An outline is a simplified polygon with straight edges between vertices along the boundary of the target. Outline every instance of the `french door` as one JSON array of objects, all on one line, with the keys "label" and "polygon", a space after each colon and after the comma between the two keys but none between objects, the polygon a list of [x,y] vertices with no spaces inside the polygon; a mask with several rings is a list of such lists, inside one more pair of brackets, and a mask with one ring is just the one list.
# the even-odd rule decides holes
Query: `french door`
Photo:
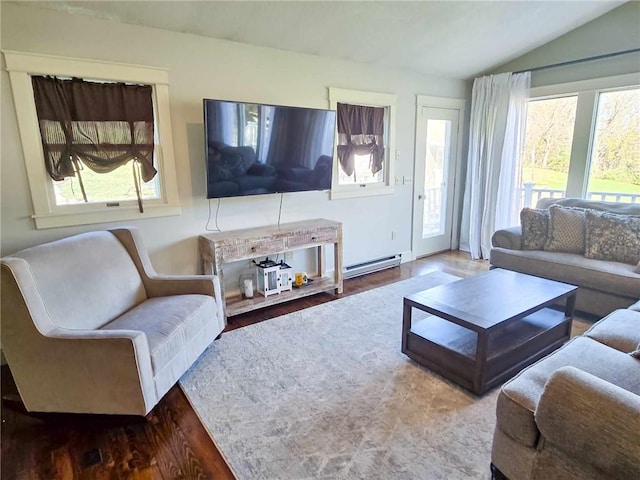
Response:
[{"label": "french door", "polygon": [[416,150],[414,181],[413,253],[417,257],[428,255],[450,249],[452,244],[452,233],[454,218],[455,180],[459,164],[460,146],[459,141],[461,136],[460,129],[463,118],[464,101],[452,99],[441,99],[425,97],[418,97],[416,129]]}]

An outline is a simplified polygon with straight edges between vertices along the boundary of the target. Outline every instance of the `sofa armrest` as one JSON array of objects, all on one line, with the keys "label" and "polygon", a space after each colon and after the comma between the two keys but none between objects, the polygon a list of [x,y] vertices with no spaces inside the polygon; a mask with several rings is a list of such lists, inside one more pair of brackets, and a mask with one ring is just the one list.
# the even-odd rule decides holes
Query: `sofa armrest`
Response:
[{"label": "sofa armrest", "polygon": [[492,236],[491,242],[493,247],[504,248],[514,250],[522,250],[521,226],[516,226],[497,230]]},{"label": "sofa armrest", "polygon": [[28,340],[32,347],[28,354],[16,358],[8,357],[12,370],[21,371],[22,375],[17,375],[16,380],[29,377],[30,381],[17,384],[28,411],[91,413],[98,411],[104,413],[145,415],[157,402],[157,398],[147,337],[143,332],[124,330],[76,330],[56,328],[47,333]]},{"label": "sofa armrest", "polygon": [[640,465],[637,460],[640,456],[640,396],[626,390],[574,367],[563,367],[554,372],[546,383],[535,413],[535,419],[542,436],[542,443],[539,448],[545,449],[548,443],[580,463],[588,464],[614,478],[640,478]]}]

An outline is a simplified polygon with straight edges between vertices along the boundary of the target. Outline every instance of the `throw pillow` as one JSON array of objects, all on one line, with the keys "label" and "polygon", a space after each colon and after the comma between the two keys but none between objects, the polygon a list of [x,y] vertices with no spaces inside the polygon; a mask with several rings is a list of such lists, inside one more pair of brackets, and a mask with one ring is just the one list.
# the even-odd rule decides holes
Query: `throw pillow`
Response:
[{"label": "throw pillow", "polygon": [[557,205],[551,205],[549,209],[549,227],[548,234],[544,249],[550,251],[574,253],[579,253],[583,254],[585,251],[585,209],[577,208],[567,208]]},{"label": "throw pillow", "polygon": [[520,214],[522,234],[522,246],[523,250],[540,250],[544,249],[548,233],[549,221],[549,211],[545,209],[539,209],[523,208]]},{"label": "throw pillow", "polygon": [[585,257],[595,259],[613,261],[635,265],[640,261],[640,216],[624,215],[601,211],[587,210],[586,215]]}]

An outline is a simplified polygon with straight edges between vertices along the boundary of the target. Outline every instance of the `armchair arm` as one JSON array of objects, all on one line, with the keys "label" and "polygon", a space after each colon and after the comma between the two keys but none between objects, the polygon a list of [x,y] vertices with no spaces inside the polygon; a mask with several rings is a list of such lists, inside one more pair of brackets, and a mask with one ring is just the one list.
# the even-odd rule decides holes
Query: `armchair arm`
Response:
[{"label": "armchair arm", "polygon": [[214,297],[217,307],[218,319],[224,319],[222,294],[219,277],[214,275],[155,275],[145,279],[145,286],[149,297],[158,297],[171,295],[194,294],[208,295]]},{"label": "armchair arm", "polygon": [[542,435],[545,449],[547,442],[581,463],[592,465],[598,470],[603,472],[610,478],[640,478],[640,465],[637,461],[640,457],[640,396],[578,369],[571,367],[563,367],[554,372],[546,384],[535,413],[535,420]]},{"label": "armchair arm", "polygon": [[491,242],[493,247],[504,248],[514,250],[522,250],[522,245],[521,226],[516,226],[497,230],[492,236]]},{"label": "armchair arm", "polygon": [[44,334],[25,339],[30,345],[25,356],[26,346],[22,347],[23,355],[9,359],[12,367],[23,374],[16,376],[16,380],[28,378],[28,381],[17,382],[22,397],[29,411],[60,411],[82,413],[100,412],[104,413],[145,415],[157,402],[157,398],[147,337],[143,332],[123,330],[75,330],[56,328]]}]

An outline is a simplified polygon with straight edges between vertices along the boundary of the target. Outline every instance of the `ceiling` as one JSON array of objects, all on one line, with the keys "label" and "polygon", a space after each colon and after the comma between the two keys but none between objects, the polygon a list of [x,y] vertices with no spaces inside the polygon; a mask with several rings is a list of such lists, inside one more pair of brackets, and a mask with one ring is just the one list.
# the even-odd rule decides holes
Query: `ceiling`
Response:
[{"label": "ceiling", "polygon": [[624,3],[624,1],[521,1],[307,1],[286,2],[274,1],[29,1],[29,5],[134,24],[228,40],[388,67],[407,69],[425,74],[455,78],[470,78],[508,62],[598,17]]}]

